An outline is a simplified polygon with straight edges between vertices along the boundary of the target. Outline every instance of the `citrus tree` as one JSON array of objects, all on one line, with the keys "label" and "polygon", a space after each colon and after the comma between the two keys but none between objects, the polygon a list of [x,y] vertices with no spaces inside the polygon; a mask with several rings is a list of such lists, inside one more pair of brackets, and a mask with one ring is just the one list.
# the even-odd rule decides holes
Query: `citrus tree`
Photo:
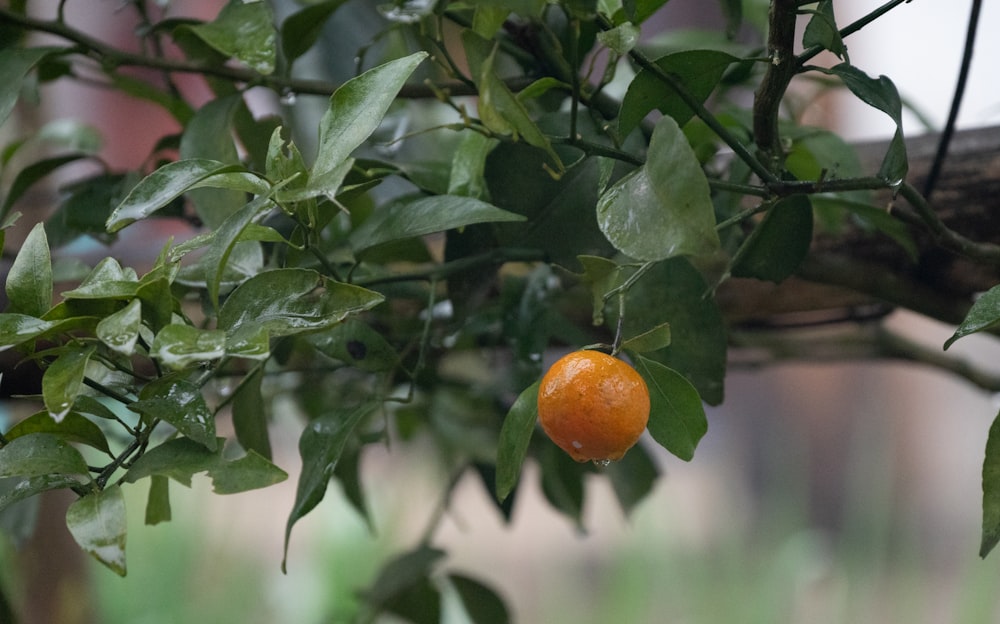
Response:
[{"label": "citrus tree", "polygon": [[[353,76],[336,84],[301,75],[304,59],[329,48],[324,26],[350,18],[343,0],[284,3],[231,0],[208,22],[171,14],[168,2],[125,1],[138,20],[139,53],[93,37],[63,18],[64,1],[46,16],[25,0],[9,0],[0,10],[0,122],[7,122],[0,209],[4,232],[23,232],[9,249],[0,337],[7,371],[38,370],[38,387],[8,389],[39,409],[0,434],[0,512],[57,488],[76,493],[65,522],[79,546],[117,574],[126,574],[126,531],[124,489],[145,487],[147,524],[169,520],[171,488],[205,472],[220,495],[267,487],[297,474],[297,496],[287,514],[286,549],[296,523],[321,502],[331,479],[339,480],[350,502],[366,514],[359,462],[369,445],[430,439],[453,478],[473,471],[508,516],[525,460],[538,462],[544,494],[557,509],[579,522],[588,473],[606,474],[625,511],[644,499],[659,474],[651,455],[631,433],[594,456],[576,444],[618,429],[603,422],[547,425],[559,447],[536,429],[539,412],[575,415],[601,401],[601,368],[539,388],[546,352],[582,350],[615,356],[611,369],[642,387],[627,405],[658,445],[688,461],[709,428],[703,406],[722,403],[729,345],[751,314],[738,294],[757,283],[819,282],[853,289],[875,329],[885,310],[901,305],[955,324],[954,339],[992,328],[1000,319],[1000,290],[943,295],[924,280],[927,257],[965,263],[996,283],[1000,246],[956,232],[929,201],[935,175],[919,190],[909,172],[901,99],[891,80],[852,63],[844,39],[907,1],[890,0],[851,24],[838,23],[832,0],[718,1],[724,27],[697,37],[650,37],[649,24],[666,0],[388,1],[369,46],[338,52],[358,61]],[[181,129],[160,139],[137,171],[116,170],[100,160],[92,129],[62,122],[26,131],[9,121],[41,99],[52,81],[86,81],[161,106]],[[388,610],[417,621],[437,621],[440,582],[451,583],[478,622],[506,621],[509,610],[493,590],[472,578],[438,571],[443,552],[428,541],[389,561],[364,596],[370,613]],[[884,113],[895,134],[874,159],[864,158],[834,132],[801,124],[803,90],[842,89]],[[140,268],[108,256],[86,265],[59,251],[84,236],[106,243],[127,237],[135,222],[187,221],[197,233],[153,250]],[[268,426],[278,396],[294,399],[302,415],[299,466],[278,465],[273,458]],[[1000,429],[985,444],[982,555],[1000,539]],[[929,360],[991,388],[991,379],[876,330],[865,333],[868,354]],[[55,173],[88,164],[45,209],[24,209],[26,197]],[[194,75],[211,96],[193,100],[176,81]],[[320,117],[298,114],[303,102],[325,102]],[[265,113],[249,103],[271,101]]]}]

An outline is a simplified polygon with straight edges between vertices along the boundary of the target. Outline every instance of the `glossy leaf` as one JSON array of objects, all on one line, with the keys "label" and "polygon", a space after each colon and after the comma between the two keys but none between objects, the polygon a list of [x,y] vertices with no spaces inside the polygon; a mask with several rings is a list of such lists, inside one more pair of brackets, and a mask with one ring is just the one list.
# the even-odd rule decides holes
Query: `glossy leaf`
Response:
[{"label": "glossy leaf", "polygon": [[131,300],[124,308],[104,318],[98,323],[96,331],[97,336],[106,346],[123,355],[130,356],[135,352],[135,347],[142,323],[140,300],[136,298]]},{"label": "glossy leaf", "polygon": [[215,451],[208,450],[205,446],[187,438],[175,438],[151,449],[134,462],[124,477],[125,482],[134,483],[141,479],[157,475],[170,478],[190,488],[194,474],[206,472],[213,482],[213,491],[218,494],[234,494],[270,486],[285,480],[288,474],[252,450],[244,455],[233,459],[224,456],[222,440],[217,441]]},{"label": "glossy leaf", "polygon": [[393,241],[412,238],[478,223],[524,221],[524,216],[503,210],[483,201],[468,197],[442,195],[396,202],[375,211],[349,238],[356,255],[378,245]]},{"label": "glossy leaf", "polygon": [[383,301],[383,295],[357,286],[332,281],[313,271],[305,269],[278,269],[261,273],[242,284],[228,297],[219,312],[218,325],[232,336],[257,335],[262,329],[274,337],[328,329],[351,315],[370,309]]},{"label": "glossy leaf", "polygon": [[663,117],[652,134],[647,163],[611,187],[601,196],[597,208],[598,222],[603,233],[619,251],[637,260],[654,261],[682,255],[704,255],[716,250],[720,245],[715,229],[714,209],[707,180],[701,166],[680,129],[671,117]]},{"label": "glossy leaf", "polygon": [[274,207],[268,196],[259,196],[227,217],[216,230],[201,262],[204,267],[208,294],[213,306],[218,309],[219,293],[226,271],[230,257],[241,237],[251,223],[262,217]]},{"label": "glossy leaf", "polygon": [[[233,134],[233,125],[236,112],[245,105],[242,94],[235,94],[210,101],[200,108],[186,125],[180,143],[180,160],[204,159],[235,165],[240,161]],[[227,217],[246,203],[246,195],[243,190],[226,188],[228,180],[242,180],[242,173],[223,174],[230,177],[213,176],[203,182],[211,184],[211,188],[199,188],[200,184],[190,190],[189,195],[199,217],[210,228],[216,228]]]},{"label": "glossy leaf", "polygon": [[502,502],[507,498],[515,487],[520,476],[522,466],[537,420],[537,401],[539,382],[536,382],[523,391],[517,398],[505,417],[500,433],[496,464],[496,498]]},{"label": "glossy leaf", "polygon": [[241,0],[230,0],[223,8],[214,21],[190,27],[191,31],[213,48],[224,55],[236,59],[257,72],[266,75],[271,73],[275,70],[277,37],[272,21],[272,17],[268,2],[245,2]]},{"label": "glossy leaf", "polygon": [[469,617],[470,621],[476,624],[510,624],[511,616],[504,601],[494,590],[480,582],[465,575],[451,574],[448,578],[457,591],[459,597]]},{"label": "glossy leaf", "polygon": [[321,352],[328,356],[344,362],[361,370],[372,372],[388,371],[397,365],[400,357],[382,335],[360,320],[349,319],[324,332],[310,336],[310,343]]},{"label": "glossy leaf", "polygon": [[125,499],[119,486],[115,485],[101,490],[93,491],[73,502],[66,511],[67,527],[79,546],[97,560],[120,576],[126,576],[126,545],[127,523]]},{"label": "glossy leaf", "polygon": [[484,175],[486,160],[490,152],[499,144],[497,140],[475,132],[463,133],[452,159],[447,194],[455,196],[461,196],[482,199],[487,195]]},{"label": "glossy leaf", "polygon": [[91,347],[83,349],[64,350],[48,367],[45,371],[42,378],[42,393],[45,406],[53,420],[60,422],[69,412],[74,402],[84,387],[84,379],[88,363],[95,350]]},{"label": "glossy leaf", "polygon": [[[675,120],[678,126],[683,126],[694,116],[694,112],[673,89],[647,68],[638,72],[630,84],[622,101],[618,121],[618,129],[620,136],[624,137],[631,133],[651,111],[657,110]],[[711,50],[694,50],[673,53],[656,60],[655,65],[681,82],[698,101],[704,102],[720,82],[725,71],[739,59],[727,53]]]},{"label": "glossy leaf", "polygon": [[998,415],[990,427],[986,444],[985,457],[982,470],[982,489],[983,493],[982,512],[982,534],[979,555],[985,558],[994,548],[1000,540],[1000,415]]},{"label": "glossy leaf", "polygon": [[216,174],[243,170],[241,165],[226,164],[218,161],[201,159],[173,161],[161,167],[141,180],[114,210],[108,219],[107,228],[110,232],[115,232],[135,221],[146,217],[165,206],[200,182]]},{"label": "glossy leaf", "polygon": [[22,436],[34,433],[42,433],[51,434],[69,442],[85,444],[111,455],[110,449],[104,433],[98,425],[74,410],[69,413],[59,422],[54,421],[47,412],[38,412],[20,421],[3,435],[8,441]]},{"label": "glossy leaf", "polygon": [[399,91],[416,68],[428,55],[424,52],[418,52],[371,69],[341,85],[331,97],[329,108],[321,119],[319,133],[319,149],[313,169],[313,175],[322,176],[338,166],[377,129]]},{"label": "glossy leaf", "polygon": [[7,274],[5,288],[9,303],[8,312],[19,313],[40,317],[52,306],[53,286],[53,277],[50,251],[43,223],[38,223],[32,229],[24,241]]},{"label": "glossy leaf", "polygon": [[708,425],[701,399],[697,391],[685,377],[660,363],[637,355],[634,359],[636,369],[643,377],[650,392],[650,416],[647,428],[654,440],[679,458],[689,462],[692,458],[698,443],[707,431]]},{"label": "glossy leaf", "polygon": [[184,324],[176,323],[164,327],[156,335],[150,348],[150,356],[158,360],[167,369],[178,370],[191,365],[222,358],[226,351],[226,333],[222,330],[203,329]]},{"label": "glossy leaf", "polygon": [[286,18],[280,27],[281,45],[286,61],[290,65],[309,50],[319,38],[328,19],[347,0],[328,0],[307,6]]},{"label": "glossy leaf", "polygon": [[21,94],[25,79],[35,66],[47,57],[67,50],[66,48],[52,47],[39,47],[23,48],[11,46],[0,50],[0,126],[7,120]]},{"label": "glossy leaf", "polygon": [[232,408],[232,418],[235,435],[238,442],[245,449],[254,451],[266,459],[271,460],[272,455],[269,434],[266,408],[267,404],[261,390],[264,373],[263,367],[256,367],[247,377],[242,380],[234,393]]},{"label": "glossy leaf", "polygon": [[[314,420],[304,429],[299,441],[299,452],[302,459],[302,469],[298,483],[295,502],[286,524],[285,541],[285,555],[286,559],[291,531],[295,523],[318,505],[325,495],[327,486],[348,441],[361,421],[374,411],[377,403],[367,403],[356,407],[336,409],[326,415]],[[282,570],[286,568],[287,558],[282,564]]]},{"label": "glossy leaf", "polygon": [[809,197],[804,195],[793,195],[777,201],[767,212],[764,218],[753,230],[735,254],[732,262],[731,275],[738,277],[750,277],[779,283],[794,273],[808,253],[813,238],[813,211]]},{"label": "glossy leaf", "polygon": [[61,475],[72,478],[75,485],[84,484],[91,480],[86,462],[80,452],[64,439],[54,434],[38,432],[19,436],[0,448],[0,478],[9,477],[29,478]]},{"label": "glossy leaf", "polygon": [[967,313],[965,318],[952,335],[944,344],[944,350],[948,349],[955,341],[965,336],[992,328],[1000,324],[1000,285],[991,288],[976,299]]},{"label": "glossy leaf", "polygon": [[670,345],[671,339],[671,332],[669,323],[663,323],[635,336],[625,339],[622,344],[623,349],[640,353],[659,350],[665,348]]},{"label": "glossy leaf", "polygon": [[9,487],[0,492],[0,512],[6,511],[10,506],[47,491],[78,487],[82,484],[79,476],[60,474],[46,474],[33,477],[11,477],[8,482]]},{"label": "glossy leaf", "polygon": [[138,400],[128,405],[130,409],[148,418],[162,420],[171,424],[181,433],[197,443],[204,445],[208,451],[216,451],[217,440],[215,433],[215,419],[203,396],[199,387],[186,379],[170,376],[163,376],[143,387]]},{"label": "glossy leaf", "polygon": [[13,313],[2,313],[0,317],[0,351],[33,340],[38,337],[58,326],[58,322],[50,322],[31,316]]}]

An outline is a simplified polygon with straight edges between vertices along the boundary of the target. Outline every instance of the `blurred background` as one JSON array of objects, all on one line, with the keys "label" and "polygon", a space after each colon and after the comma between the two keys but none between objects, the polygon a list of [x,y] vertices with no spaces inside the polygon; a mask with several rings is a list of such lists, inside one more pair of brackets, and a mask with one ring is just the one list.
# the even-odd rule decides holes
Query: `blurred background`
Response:
[{"label": "blurred background", "polygon": [[[841,364],[793,364],[730,370],[723,406],[709,410],[709,431],[692,462],[683,463],[660,449],[653,451],[665,473],[652,495],[625,518],[603,477],[589,479],[584,534],[544,502],[534,465],[527,465],[511,524],[505,523],[471,475],[459,485],[433,542],[449,551],[444,567],[476,577],[501,591],[518,623],[907,622],[987,623],[1000,621],[1000,558],[978,559],[981,502],[980,475],[986,434],[1000,403],[962,380],[910,364],[850,362]],[[358,588],[368,585],[382,561],[419,540],[430,521],[442,474],[429,446],[371,447],[362,470],[371,500],[373,528],[352,510],[333,484],[322,504],[295,526],[286,575],[280,569],[285,521],[294,499],[299,424],[291,406],[280,415],[274,433],[275,461],[291,474],[286,484],[230,497],[212,495],[207,479],[196,479],[193,488],[172,487],[173,522],[143,527],[144,492],[129,488],[129,575],[122,580],[89,560],[85,565],[91,588],[77,588],[80,611],[105,624],[340,622],[355,612]],[[871,75],[886,74],[922,115],[907,114],[905,132],[911,136],[944,123],[954,84],[927,78],[956,75],[971,2],[915,0],[846,40],[853,63]],[[152,108],[115,109],[87,90],[62,99],[65,105],[44,115],[75,117],[103,129],[109,162],[133,167],[171,122]],[[958,127],[969,128],[1000,123],[1000,89],[990,62],[1000,56],[1000,38],[981,35]],[[893,130],[890,119],[847,96],[818,102],[815,113],[852,140],[888,138]],[[716,2],[671,0],[659,23],[705,25],[719,19]],[[937,348],[953,330],[911,314],[893,313],[890,326]],[[993,371],[1000,369],[1000,350],[994,340],[973,336],[950,349]],[[9,542],[0,542],[0,572],[16,588],[27,581],[11,564],[18,556]],[[864,0],[837,1],[837,21],[844,25],[881,4]],[[1000,28],[1000,3],[984,3],[980,33]],[[188,1],[177,12],[211,17],[219,3]],[[129,27],[94,22],[91,32],[130,37]],[[107,13],[72,1],[66,5],[81,20]],[[454,599],[444,621],[465,622]],[[33,561],[39,572],[53,562]]]}]

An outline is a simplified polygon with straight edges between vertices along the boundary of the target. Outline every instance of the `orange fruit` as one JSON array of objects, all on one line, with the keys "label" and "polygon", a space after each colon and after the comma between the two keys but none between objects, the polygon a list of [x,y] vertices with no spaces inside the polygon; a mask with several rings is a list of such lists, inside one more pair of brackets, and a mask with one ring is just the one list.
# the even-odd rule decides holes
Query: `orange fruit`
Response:
[{"label": "orange fruit", "polygon": [[647,424],[650,408],[649,391],[642,377],[627,363],[615,357],[594,350],[581,350],[569,354],[556,361],[540,381],[537,406],[540,424],[547,435],[576,461],[588,461],[603,462],[620,459],[639,439]]}]

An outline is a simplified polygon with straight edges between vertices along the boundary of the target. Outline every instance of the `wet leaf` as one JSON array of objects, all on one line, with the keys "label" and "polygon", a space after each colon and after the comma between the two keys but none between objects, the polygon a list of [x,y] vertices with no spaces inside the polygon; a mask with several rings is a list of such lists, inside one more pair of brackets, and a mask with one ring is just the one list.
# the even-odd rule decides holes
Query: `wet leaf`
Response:
[{"label": "wet leaf", "polygon": [[107,440],[101,428],[83,415],[74,410],[69,413],[59,422],[54,421],[47,412],[38,412],[20,421],[3,435],[8,441],[32,433],[42,433],[51,434],[69,442],[86,444],[111,456],[111,452]]},{"label": "wet leaf", "polygon": [[217,440],[215,451],[210,451],[203,445],[188,438],[175,438],[151,449],[134,462],[124,477],[125,482],[134,483],[141,479],[157,475],[170,478],[190,488],[194,474],[206,472],[213,482],[213,491],[218,494],[235,494],[276,484],[287,478],[287,473],[255,452],[250,450],[243,456],[233,459],[224,456],[222,440]]},{"label": "wet leaf", "polygon": [[271,457],[271,448],[267,421],[266,402],[261,391],[264,369],[258,366],[242,381],[234,393],[232,409],[232,415],[233,425],[237,440],[244,449],[254,451],[270,461]]},{"label": "wet leaf", "polygon": [[222,9],[214,21],[189,27],[191,31],[213,48],[224,55],[235,59],[261,74],[270,74],[275,70],[277,36],[268,2],[245,2],[241,0],[230,0]]},{"label": "wet leaf", "polygon": [[135,221],[146,217],[165,206],[200,182],[216,174],[243,170],[242,166],[204,159],[192,159],[173,162],[163,166],[141,180],[111,214],[106,225],[109,232],[116,232]]},{"label": "wet leaf", "polygon": [[84,379],[88,363],[95,350],[91,347],[84,349],[76,349],[65,351],[54,360],[45,371],[42,378],[42,393],[44,402],[49,414],[55,422],[60,422],[69,412],[74,402],[84,387]]},{"label": "wet leaf", "polygon": [[356,319],[348,319],[326,331],[309,337],[309,342],[321,352],[330,357],[344,362],[361,370],[372,372],[390,371],[399,362],[399,356],[385,338],[366,323]]},{"label": "wet leaf", "polygon": [[262,330],[274,337],[328,329],[351,315],[370,309],[385,300],[383,295],[360,287],[330,280],[314,271],[303,269],[276,269],[258,274],[240,285],[226,300],[219,312],[217,325],[235,339],[245,336],[256,336]]},{"label": "wet leaf", "polygon": [[185,324],[175,323],[164,327],[156,335],[150,348],[150,356],[156,359],[168,369],[178,370],[198,363],[220,359],[226,354],[226,332],[222,330],[201,329]]},{"label": "wet leaf", "polygon": [[113,350],[126,356],[130,356],[135,352],[135,348],[142,322],[141,313],[141,303],[139,299],[132,299],[124,308],[102,319],[98,324],[96,330],[97,337],[106,345]]},{"label": "wet leaf", "polygon": [[72,478],[75,485],[86,483],[90,480],[87,464],[80,452],[59,436],[49,433],[30,433],[16,438],[0,448],[0,478],[7,477],[27,478],[60,475]]},{"label": "wet leaf", "polygon": [[654,261],[684,255],[705,255],[717,249],[720,243],[715,230],[714,209],[707,180],[699,162],[683,134],[672,117],[664,117],[657,125],[650,142],[649,155],[645,164],[606,190],[598,201],[597,212],[600,229],[617,250],[637,260]]},{"label": "wet leaf", "polygon": [[196,442],[203,445],[209,451],[215,451],[217,447],[217,439],[215,435],[215,419],[203,396],[199,387],[186,379],[173,376],[163,376],[143,387],[138,400],[128,405],[130,409],[148,418],[162,420],[171,424],[181,433]]},{"label": "wet leaf", "polygon": [[120,576],[126,576],[126,545],[127,523],[125,499],[118,485],[89,493],[72,503],[67,510],[66,521],[68,529],[80,547],[104,565]]},{"label": "wet leaf", "polygon": [[408,201],[398,201],[377,210],[350,235],[351,245],[357,255],[378,245],[394,241],[412,238],[478,223],[524,221],[523,216],[497,208],[491,204],[473,198],[450,195],[440,195]]}]

